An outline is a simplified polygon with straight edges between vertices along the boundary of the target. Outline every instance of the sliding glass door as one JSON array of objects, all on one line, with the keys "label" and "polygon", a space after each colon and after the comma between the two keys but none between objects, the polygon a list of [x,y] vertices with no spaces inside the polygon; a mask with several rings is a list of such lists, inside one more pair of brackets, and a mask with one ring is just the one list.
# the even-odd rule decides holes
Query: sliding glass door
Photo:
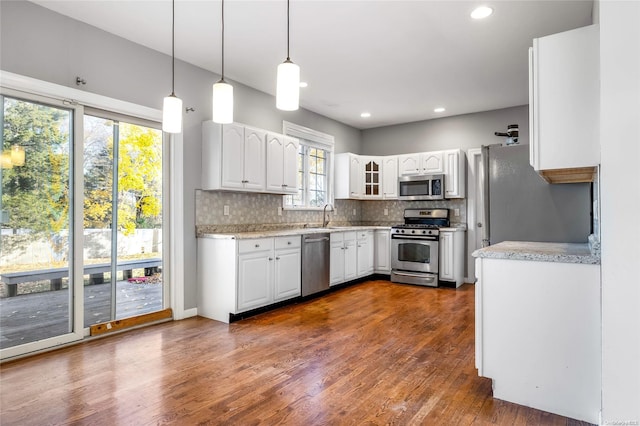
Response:
[{"label": "sliding glass door", "polygon": [[146,123],[133,123],[107,113],[98,113],[84,115],[84,280],[85,284],[84,321],[86,327],[108,321],[136,316],[163,309],[162,250],[162,192],[163,180],[162,131]]},{"label": "sliding glass door", "polygon": [[48,99],[1,96],[2,104],[2,145],[0,176],[0,350],[11,355],[15,346],[26,345],[32,350],[81,338],[82,330],[74,314],[74,302],[76,294],[74,272],[75,232],[73,217],[75,210],[73,169],[74,161],[74,129],[78,114],[75,108]]},{"label": "sliding glass door", "polygon": [[163,238],[167,233],[163,226],[163,188],[169,178],[165,171],[163,135],[160,124],[84,107],[73,101],[59,101],[2,88],[0,122],[2,126],[0,182],[0,360],[82,339],[93,325],[163,310],[168,304],[166,281],[163,277]]}]

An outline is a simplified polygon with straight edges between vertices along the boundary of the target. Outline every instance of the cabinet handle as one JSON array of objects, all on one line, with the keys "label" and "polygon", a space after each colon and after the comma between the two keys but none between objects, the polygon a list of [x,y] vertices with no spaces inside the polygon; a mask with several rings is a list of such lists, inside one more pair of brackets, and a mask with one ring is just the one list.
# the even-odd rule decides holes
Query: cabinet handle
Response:
[{"label": "cabinet handle", "polygon": [[280,260],[280,257],[276,257],[276,260]]},{"label": "cabinet handle", "polygon": [[289,186],[286,184],[282,184],[282,187],[286,187],[285,188]]},{"label": "cabinet handle", "polygon": [[271,257],[268,258],[269,261],[273,261],[273,258]]},{"label": "cabinet handle", "polygon": [[249,183],[249,181],[247,180],[242,180],[242,183]]},{"label": "cabinet handle", "polygon": [[255,244],[255,248],[259,248],[261,246],[259,244]]},{"label": "cabinet handle", "polygon": [[289,242],[288,240],[287,245],[291,245],[292,244],[290,240]]}]

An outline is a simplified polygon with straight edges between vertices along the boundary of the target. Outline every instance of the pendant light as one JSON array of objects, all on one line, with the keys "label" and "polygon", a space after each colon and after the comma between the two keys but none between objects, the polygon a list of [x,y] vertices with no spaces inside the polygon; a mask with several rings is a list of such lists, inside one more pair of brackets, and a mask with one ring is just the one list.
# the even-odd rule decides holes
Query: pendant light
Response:
[{"label": "pendant light", "polygon": [[215,123],[228,124],[233,122],[233,87],[224,80],[224,0],[221,0],[222,8],[222,46],[221,75],[221,79],[213,85],[212,96],[212,118]]},{"label": "pendant light", "polygon": [[278,109],[286,111],[293,111],[298,109],[299,105],[300,67],[291,61],[289,52],[290,48],[290,11],[289,0],[287,0],[287,57],[285,61],[277,67],[277,73],[276,105]]},{"label": "pendant light", "polygon": [[182,130],[182,100],[175,95],[175,0],[172,0],[172,91],[170,95],[164,98],[163,107],[163,120],[162,131],[169,133],[180,133]]}]

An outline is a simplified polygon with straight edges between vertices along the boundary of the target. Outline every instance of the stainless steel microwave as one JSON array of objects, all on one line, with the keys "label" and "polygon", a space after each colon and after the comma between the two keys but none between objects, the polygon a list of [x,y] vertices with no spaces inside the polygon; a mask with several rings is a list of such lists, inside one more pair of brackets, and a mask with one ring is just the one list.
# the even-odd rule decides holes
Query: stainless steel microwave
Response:
[{"label": "stainless steel microwave", "polygon": [[444,174],[428,174],[426,175],[417,175],[401,176],[398,180],[398,195],[400,200],[440,200],[444,198]]}]

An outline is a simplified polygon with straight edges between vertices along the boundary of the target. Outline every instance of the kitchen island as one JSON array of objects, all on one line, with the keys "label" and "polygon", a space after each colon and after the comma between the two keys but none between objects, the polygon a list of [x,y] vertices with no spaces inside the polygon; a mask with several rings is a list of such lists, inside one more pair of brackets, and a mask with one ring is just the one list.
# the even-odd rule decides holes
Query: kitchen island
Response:
[{"label": "kitchen island", "polygon": [[503,242],[474,252],[476,259],[476,365],[479,375],[493,379],[493,397],[597,424],[600,408],[601,368],[600,273],[599,256],[592,255],[587,244],[520,242]]}]

